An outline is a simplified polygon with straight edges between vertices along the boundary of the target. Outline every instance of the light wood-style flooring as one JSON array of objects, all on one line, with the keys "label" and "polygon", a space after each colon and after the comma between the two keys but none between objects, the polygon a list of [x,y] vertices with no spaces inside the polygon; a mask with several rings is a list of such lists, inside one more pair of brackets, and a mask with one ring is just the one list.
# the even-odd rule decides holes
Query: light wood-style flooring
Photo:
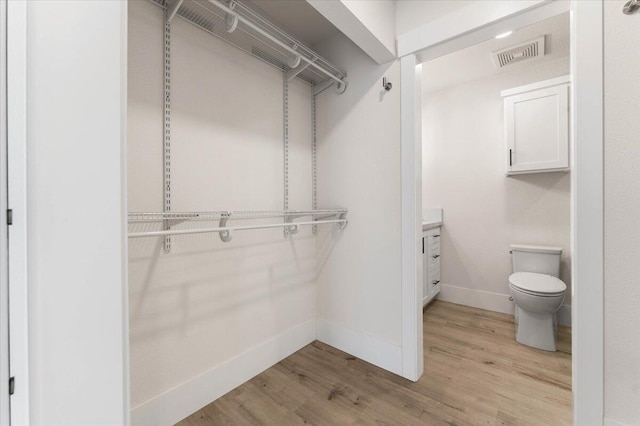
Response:
[{"label": "light wood-style flooring", "polygon": [[183,426],[208,425],[297,425],[301,424],[332,425],[358,424],[365,425],[571,425],[572,419],[570,328],[560,326],[560,351],[553,353],[529,348],[515,342],[513,320],[511,316],[435,300],[424,312],[424,343],[425,373],[418,382],[413,383],[322,343],[314,342],[179,423]]}]

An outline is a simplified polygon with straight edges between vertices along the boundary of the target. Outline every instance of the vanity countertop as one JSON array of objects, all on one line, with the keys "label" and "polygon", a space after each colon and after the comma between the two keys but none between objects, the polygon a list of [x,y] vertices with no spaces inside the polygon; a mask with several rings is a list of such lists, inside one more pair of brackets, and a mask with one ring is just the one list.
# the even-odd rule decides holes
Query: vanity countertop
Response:
[{"label": "vanity countertop", "polygon": [[444,224],[443,223],[442,221],[423,221],[422,224],[422,232],[427,231],[436,228],[440,227]]}]

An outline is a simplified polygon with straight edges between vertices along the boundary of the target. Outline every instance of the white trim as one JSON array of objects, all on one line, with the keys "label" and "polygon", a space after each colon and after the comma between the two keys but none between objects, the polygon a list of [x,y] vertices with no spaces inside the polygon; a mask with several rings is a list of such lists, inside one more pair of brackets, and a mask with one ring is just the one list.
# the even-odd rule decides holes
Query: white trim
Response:
[{"label": "white trim", "polygon": [[604,421],[604,426],[628,426],[624,424],[617,421],[605,418]]},{"label": "white trim", "polygon": [[478,43],[492,38],[497,34],[503,33],[508,30],[515,30],[569,11],[569,6],[570,2],[566,0],[555,0],[517,15],[504,19],[476,30],[447,41],[426,47],[417,54],[419,62],[425,62],[474,45]]},{"label": "white trim", "polygon": [[505,97],[509,96],[522,94],[528,92],[552,87],[564,84],[571,83],[571,76],[569,75],[559,77],[526,85],[518,87],[507,89],[501,91],[501,97]]},{"label": "white trim", "polygon": [[441,284],[441,291],[438,300],[487,310],[497,312],[514,315],[514,302],[510,301],[508,294],[503,294],[462,287],[449,284]]},{"label": "white trim", "polygon": [[123,426],[131,425],[130,390],[130,357],[129,296],[128,273],[128,192],[127,142],[128,127],[127,123],[128,111],[128,2],[121,2],[121,70],[121,91],[120,95],[121,113],[121,189],[121,229],[122,285],[123,328],[122,332],[123,338],[123,405],[124,409],[123,418]]},{"label": "white trim", "polygon": [[11,420],[13,425],[26,425],[30,423],[29,410],[29,371],[27,249],[27,80],[27,1],[9,1],[7,13],[8,21],[7,73],[8,85],[7,95],[8,101],[8,153],[9,205],[13,212],[13,223],[9,232],[9,296],[11,305],[10,314],[10,362],[11,374],[16,380],[15,392],[11,398]]},{"label": "white trim", "polygon": [[144,403],[133,408],[131,415],[131,425],[141,425],[168,426],[174,424],[249,380],[262,372],[315,340],[316,330],[315,320],[309,320],[253,348],[195,378],[191,379]]},{"label": "white trim", "polygon": [[[6,90],[7,86],[6,75],[6,46],[7,2],[0,2],[0,383],[6,383],[10,378],[9,361],[9,300],[8,249],[7,202],[7,191],[8,187],[7,176],[7,132],[7,114],[6,110],[7,104]],[[0,386],[0,425],[10,425],[10,399],[8,386]]]},{"label": "white trim", "polygon": [[317,319],[316,326],[317,340],[343,351],[386,370],[396,374],[401,375],[403,367],[402,362],[402,357],[403,353],[402,348],[386,341],[363,333],[322,319]]},{"label": "white trim", "polygon": [[603,105],[604,101],[603,78],[603,1],[572,1],[571,34],[572,106],[571,110],[573,159],[574,163],[572,175],[572,246],[574,251],[572,264],[573,288],[573,371],[574,425],[591,425],[602,424],[604,415],[604,320],[603,293],[604,269],[603,265],[604,249],[603,184],[604,180],[603,159]]},{"label": "white trim", "polygon": [[559,325],[566,326],[572,326],[572,310],[571,305],[563,305],[557,312],[557,321]]},{"label": "white trim", "polygon": [[[447,42],[453,39],[457,39],[452,52],[474,44],[465,38],[465,33],[477,32],[481,40],[486,40],[506,31],[516,29],[514,27],[500,23],[515,15],[521,15],[526,11],[550,4],[545,0],[516,0],[493,2],[489,6],[481,2],[476,2],[398,36],[397,41],[398,57],[416,53],[433,46]],[[555,8],[564,2],[551,2]],[[500,24],[494,27],[485,28],[493,24]]]},{"label": "white trim", "polygon": [[421,67],[416,67],[416,59],[413,54],[400,59],[401,85],[400,89],[401,105],[401,195],[402,211],[401,215],[402,291],[402,376],[408,379],[417,381],[423,373],[423,358],[422,287],[423,271],[421,247],[422,221],[422,204],[421,105]]},{"label": "white trim", "polygon": [[[515,303],[510,300],[510,295],[506,294],[490,292],[447,284],[441,284],[441,289],[438,298],[438,300],[471,307],[512,315],[514,314]],[[565,326],[571,326],[571,305],[563,305],[557,313],[558,324]]]}]

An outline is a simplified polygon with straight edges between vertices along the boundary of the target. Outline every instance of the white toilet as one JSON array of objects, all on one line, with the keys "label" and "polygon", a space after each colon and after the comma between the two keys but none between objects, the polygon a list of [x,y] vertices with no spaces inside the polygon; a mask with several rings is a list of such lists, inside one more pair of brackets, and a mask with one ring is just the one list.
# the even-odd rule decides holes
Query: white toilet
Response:
[{"label": "white toilet", "polygon": [[511,294],[516,305],[515,313],[516,335],[516,341],[522,344],[548,351],[556,351],[556,341],[557,331],[556,312],[562,306],[567,286],[558,278],[560,270],[560,259],[563,248],[515,244],[511,246],[513,273],[509,278],[509,285]]}]

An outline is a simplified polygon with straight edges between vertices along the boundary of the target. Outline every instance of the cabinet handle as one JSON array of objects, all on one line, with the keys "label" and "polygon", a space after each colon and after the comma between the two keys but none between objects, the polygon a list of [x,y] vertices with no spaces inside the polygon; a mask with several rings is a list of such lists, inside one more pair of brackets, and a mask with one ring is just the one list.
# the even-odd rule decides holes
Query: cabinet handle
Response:
[{"label": "cabinet handle", "polygon": [[435,259],[436,258],[440,257],[440,255],[433,255],[432,257]]},{"label": "cabinet handle", "polygon": [[509,149],[509,165],[512,166],[512,149]]},{"label": "cabinet handle", "polygon": [[433,235],[433,238],[437,238],[441,236],[439,234],[437,235]]},{"label": "cabinet handle", "polygon": [[422,238],[422,252],[424,255],[425,251],[425,238]]},{"label": "cabinet handle", "polygon": [[435,285],[439,284],[440,280],[436,280],[432,281],[432,284]]}]

